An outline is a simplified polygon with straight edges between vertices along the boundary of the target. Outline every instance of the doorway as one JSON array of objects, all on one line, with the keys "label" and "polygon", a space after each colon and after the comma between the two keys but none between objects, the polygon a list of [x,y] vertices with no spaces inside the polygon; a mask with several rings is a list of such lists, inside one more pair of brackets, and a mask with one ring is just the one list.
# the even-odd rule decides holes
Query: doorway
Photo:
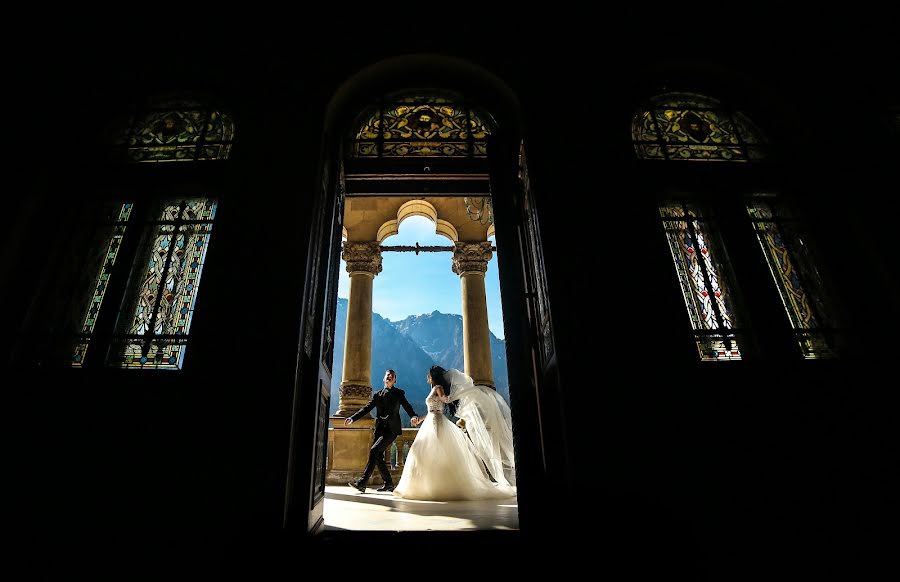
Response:
[{"label": "doorway", "polygon": [[[348,353],[359,353],[359,342],[367,342],[370,356],[372,331],[357,324],[372,319],[372,282],[381,264],[372,258],[406,218],[420,216],[432,220],[435,229],[461,257],[463,274],[470,271],[480,252],[497,252],[498,287],[502,284],[503,342],[508,361],[508,401],[514,421],[518,502],[515,521],[506,518],[478,522],[461,529],[508,528],[539,522],[551,469],[564,463],[564,447],[553,440],[561,434],[558,402],[551,401],[558,385],[546,289],[541,294],[542,259],[539,234],[520,138],[512,125],[505,132],[488,114],[469,105],[470,101],[444,93],[437,97],[418,91],[385,96],[353,121],[351,136],[340,145],[340,162],[324,168],[310,245],[292,438],[285,520],[288,528],[305,522],[308,532],[325,530],[324,507],[331,481],[337,487],[345,475],[361,473],[360,450],[364,456],[372,440],[372,430],[361,430],[349,440],[335,437],[336,423],[368,402],[382,370],[374,370],[370,358],[360,357],[348,374]],[[359,278],[363,300],[356,306],[370,317],[356,317],[356,334],[346,331],[337,408],[332,406],[332,386],[336,384],[335,361],[340,259],[349,252],[344,238],[356,248],[344,262],[358,262],[351,272],[371,271],[371,276]],[[462,365],[475,381],[496,388],[496,381],[476,359],[491,350],[470,350]],[[408,444],[390,451],[391,469],[402,469]],[[460,279],[462,303],[472,306],[472,288]],[[377,214],[384,204],[393,204],[394,219],[385,220]],[[485,341],[490,344],[489,308],[484,316]],[[348,452],[356,451],[356,461],[341,465],[336,461],[348,458]],[[479,131],[442,131],[448,124]],[[355,317],[351,296],[347,305],[348,321]],[[301,454],[307,446],[313,436],[312,454]],[[402,115],[420,115],[403,125]],[[478,334],[470,332],[468,339],[475,346]],[[361,217],[359,224],[349,224],[353,216]],[[485,295],[484,277],[479,290]]]},{"label": "doorway", "polygon": [[[332,384],[324,517],[326,529],[457,530],[484,529],[518,529],[517,501],[513,495],[494,501],[407,499],[382,490],[385,480],[374,470],[363,494],[347,484],[359,480],[373,439],[371,428],[347,429],[339,421],[364,406],[369,395],[380,391],[384,374],[389,369],[417,414],[428,410],[425,401],[431,388],[426,382],[426,372],[432,365],[463,371],[497,394],[508,410],[509,389],[492,211],[489,197],[348,197],[344,207],[344,249],[339,277]],[[421,429],[411,425],[408,413],[401,412],[402,432],[384,453],[390,484],[401,484],[411,447]],[[474,444],[481,442],[467,428],[453,401],[442,413]],[[361,329],[359,304],[372,306],[361,314],[370,325],[371,344],[352,341]],[[379,256],[361,260],[369,237],[377,238]],[[512,479],[515,471],[511,444],[506,478]],[[476,240],[459,242],[459,231]],[[344,348],[370,353],[366,354],[347,353]],[[355,392],[360,386],[367,393],[357,397]],[[361,443],[353,440],[364,435],[369,438]],[[485,464],[485,479],[493,478]],[[347,241],[347,236],[364,241]],[[367,283],[374,278],[371,292]],[[459,493],[473,497],[472,491]]]}]

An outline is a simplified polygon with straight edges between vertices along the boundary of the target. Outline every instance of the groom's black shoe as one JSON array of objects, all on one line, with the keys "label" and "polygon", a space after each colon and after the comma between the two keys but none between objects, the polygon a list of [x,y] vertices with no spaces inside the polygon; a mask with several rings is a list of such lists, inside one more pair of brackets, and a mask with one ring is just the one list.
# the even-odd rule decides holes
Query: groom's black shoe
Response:
[{"label": "groom's black shoe", "polygon": [[351,481],[349,482],[348,483],[348,487],[349,486],[356,489],[361,493],[365,493],[366,489],[365,486],[363,486],[356,482]]},{"label": "groom's black shoe", "polygon": [[383,486],[375,490],[377,491],[382,492],[392,492],[394,489],[394,485],[385,483]]}]

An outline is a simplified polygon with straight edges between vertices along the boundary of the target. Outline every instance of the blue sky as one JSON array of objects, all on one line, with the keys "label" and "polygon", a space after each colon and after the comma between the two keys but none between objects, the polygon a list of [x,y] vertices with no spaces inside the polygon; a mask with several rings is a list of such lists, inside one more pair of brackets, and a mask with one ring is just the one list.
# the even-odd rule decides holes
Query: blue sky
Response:
[{"label": "blue sky", "polygon": [[[461,285],[459,277],[452,270],[452,256],[450,252],[440,253],[383,252],[382,272],[374,279],[373,300],[373,311],[392,321],[402,320],[408,316],[428,313],[437,310],[443,313],[461,314]],[[397,235],[385,239],[382,245],[413,245],[417,242],[423,246],[449,246],[453,243],[446,238],[435,234],[435,224],[428,219],[417,215],[403,221]],[[486,287],[489,327],[496,337],[504,338],[497,261],[495,252],[486,272]],[[342,259],[341,263],[338,296],[344,298],[349,297],[349,275],[346,271],[346,264]]]}]

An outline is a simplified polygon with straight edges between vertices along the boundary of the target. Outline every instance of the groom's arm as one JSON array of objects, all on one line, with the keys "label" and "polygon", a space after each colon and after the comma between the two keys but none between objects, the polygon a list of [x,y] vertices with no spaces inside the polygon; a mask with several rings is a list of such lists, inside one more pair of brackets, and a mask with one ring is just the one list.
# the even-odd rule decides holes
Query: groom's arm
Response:
[{"label": "groom's arm", "polygon": [[414,410],[406,398],[404,393],[400,401],[402,406],[407,413],[411,418],[417,417],[419,416]]},{"label": "groom's arm", "polygon": [[375,399],[373,394],[373,396],[366,405],[359,410],[348,418],[352,421],[355,421],[367,414],[375,407]]}]

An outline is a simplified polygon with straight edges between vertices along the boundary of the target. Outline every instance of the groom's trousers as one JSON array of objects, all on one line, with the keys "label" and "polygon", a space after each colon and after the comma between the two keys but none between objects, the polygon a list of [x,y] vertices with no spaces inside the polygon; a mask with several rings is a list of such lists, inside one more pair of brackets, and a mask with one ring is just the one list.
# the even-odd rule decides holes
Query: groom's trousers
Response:
[{"label": "groom's trousers", "polygon": [[370,451],[368,460],[362,476],[358,482],[359,485],[365,486],[376,466],[381,474],[385,484],[393,485],[392,478],[384,458],[384,454],[398,436],[393,434],[376,432],[374,441]]}]

